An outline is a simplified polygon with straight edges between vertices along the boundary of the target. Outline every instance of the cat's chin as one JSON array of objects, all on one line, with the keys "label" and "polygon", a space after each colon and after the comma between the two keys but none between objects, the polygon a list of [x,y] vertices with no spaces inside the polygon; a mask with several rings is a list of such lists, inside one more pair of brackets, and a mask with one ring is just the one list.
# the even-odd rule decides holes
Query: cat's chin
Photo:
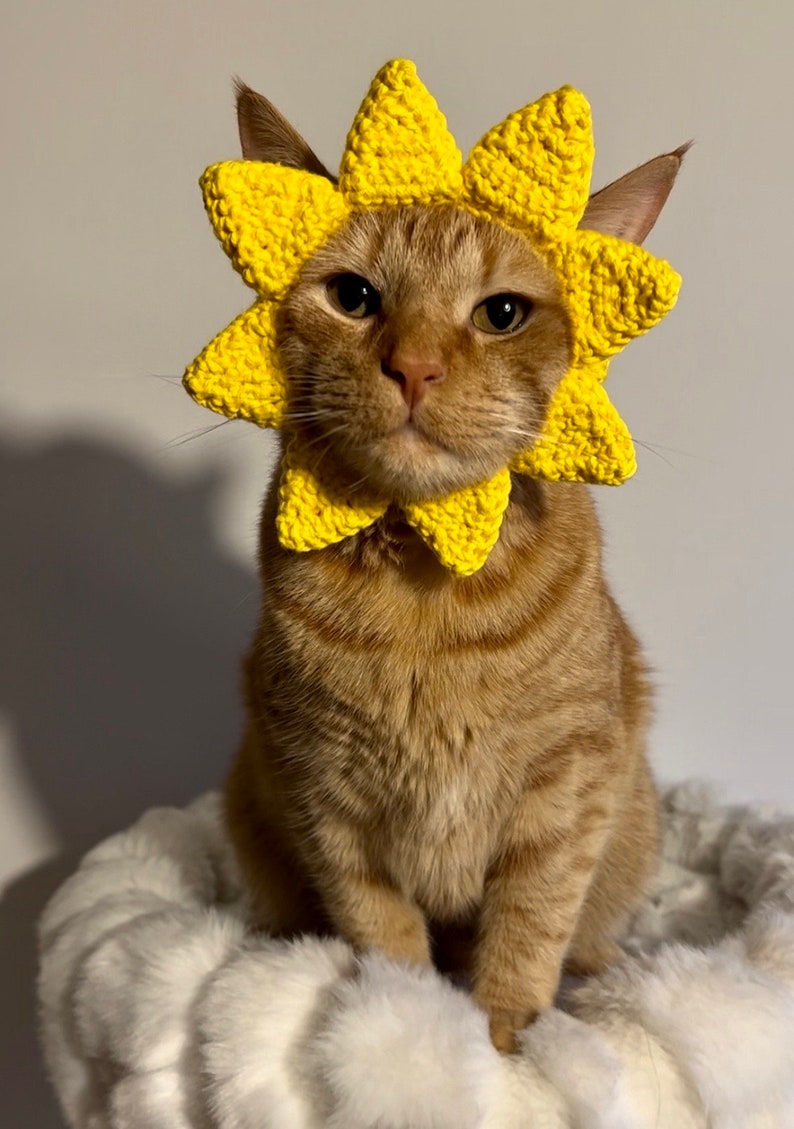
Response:
[{"label": "cat's chin", "polygon": [[500,466],[481,458],[476,459],[441,443],[410,422],[377,441],[365,454],[361,462],[361,470],[366,474],[369,484],[380,494],[398,502],[416,502],[442,496],[464,487],[474,485],[496,473]]}]

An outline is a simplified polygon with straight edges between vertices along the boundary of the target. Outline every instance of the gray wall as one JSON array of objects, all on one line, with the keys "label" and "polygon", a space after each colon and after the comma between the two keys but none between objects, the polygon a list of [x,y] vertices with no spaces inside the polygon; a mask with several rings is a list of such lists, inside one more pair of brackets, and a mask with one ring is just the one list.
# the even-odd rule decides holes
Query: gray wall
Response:
[{"label": "gray wall", "polygon": [[663,779],[702,776],[724,784],[729,795],[794,804],[790,756],[794,698],[791,690],[792,586],[791,426],[794,398],[789,349],[794,251],[791,216],[794,6],[787,0],[742,5],[707,0],[548,2],[367,3],[177,2],[5,3],[2,14],[3,151],[1,508],[4,512],[0,583],[4,630],[0,694],[0,864],[7,883],[2,905],[3,1098],[12,1108],[2,1123],[48,1129],[58,1122],[36,1072],[30,1001],[33,954],[30,926],[47,895],[85,847],[154,803],[183,801],[218,781],[240,725],[236,663],[257,608],[251,560],[257,506],[271,458],[271,438],[240,422],[202,433],[217,421],[182,394],[176,379],[197,350],[249,300],[204,220],[196,178],[208,162],[238,155],[229,76],[237,73],[275,99],[330,163],[338,159],[347,127],[374,71],[389,56],[414,57],[464,149],[504,114],[565,81],[581,87],[594,104],[598,184],[693,136],[698,142],[649,247],[680,269],[686,280],[677,312],[613,364],[610,392],[642,444],[637,478],[621,490],[598,492],[608,536],[610,573],[658,671],[659,702],[652,752]]}]

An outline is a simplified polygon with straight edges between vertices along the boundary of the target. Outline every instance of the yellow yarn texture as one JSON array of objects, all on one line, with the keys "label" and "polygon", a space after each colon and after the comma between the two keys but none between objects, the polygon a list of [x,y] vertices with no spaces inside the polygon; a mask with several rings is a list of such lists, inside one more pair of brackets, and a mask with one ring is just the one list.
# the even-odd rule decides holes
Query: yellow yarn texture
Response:
[{"label": "yellow yarn texture", "polygon": [[[186,371],[183,384],[196,401],[227,416],[245,418],[261,426],[287,427],[288,384],[279,364],[275,313],[305,264],[354,212],[398,206],[451,203],[527,236],[558,278],[572,328],[572,366],[553,394],[540,440],[491,479],[444,497],[405,506],[405,517],[450,571],[464,577],[481,569],[496,542],[510,496],[510,471],[548,479],[618,485],[635,472],[636,460],[630,432],[607,397],[603,384],[610,357],[658,322],[674,306],[681,280],[671,267],[634,244],[577,227],[587,204],[594,151],[589,105],[583,95],[569,86],[546,95],[489,130],[464,161],[439,109],[408,60],[395,60],[383,67],[374,80],[348,135],[337,186],[319,175],[264,162],[227,161],[209,167],[200,179],[205,205],[214,230],[237,271],[258,296],[254,304],[211,341]],[[288,445],[282,469],[277,526],[281,544],[297,551],[318,550],[363,530],[384,514],[391,498],[362,500],[346,496],[344,485],[318,473],[294,436]]]}]

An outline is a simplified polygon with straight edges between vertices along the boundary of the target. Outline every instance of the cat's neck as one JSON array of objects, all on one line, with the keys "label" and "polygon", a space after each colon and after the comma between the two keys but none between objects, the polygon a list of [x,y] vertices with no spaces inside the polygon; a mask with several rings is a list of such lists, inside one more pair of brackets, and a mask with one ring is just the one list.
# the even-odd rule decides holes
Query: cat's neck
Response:
[{"label": "cat's neck", "polygon": [[[360,578],[391,575],[399,585],[401,578],[411,586],[438,593],[447,588],[526,585],[529,575],[537,572],[541,559],[560,558],[585,550],[600,558],[600,529],[588,489],[580,484],[548,482],[514,474],[511,495],[497,542],[484,566],[471,577],[462,579],[441,565],[432,550],[406,521],[397,504],[390,507],[384,516],[362,531],[326,548],[305,555],[284,549],[277,540],[276,520],[279,498],[279,475],[275,474],[262,512],[260,531],[260,562],[264,579],[269,575],[292,576],[292,582],[303,583],[318,565],[320,573],[340,579],[353,573]],[[542,578],[532,577],[533,584]]]},{"label": "cat's neck", "polygon": [[[599,539],[599,532],[590,498],[585,487],[543,482],[516,475],[513,480],[510,502],[505,513],[498,541],[484,567],[476,575],[483,584],[502,583],[515,569],[518,559],[533,555],[543,544],[567,542],[572,549],[576,541]],[[384,570],[403,574],[409,581],[418,581],[435,590],[461,583],[461,579],[442,566],[431,549],[405,519],[399,507],[393,504],[384,516],[363,531],[321,552],[337,563],[356,571],[376,574]]]}]

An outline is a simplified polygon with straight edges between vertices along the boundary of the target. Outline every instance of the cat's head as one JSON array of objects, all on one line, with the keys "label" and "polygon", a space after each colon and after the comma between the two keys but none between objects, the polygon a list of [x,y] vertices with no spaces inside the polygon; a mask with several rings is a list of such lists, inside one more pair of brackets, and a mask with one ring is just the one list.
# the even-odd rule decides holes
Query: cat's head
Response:
[{"label": "cat's head", "polygon": [[[571,365],[571,333],[557,279],[527,238],[451,204],[389,208],[357,213],[308,261],[279,312],[278,344],[289,387],[288,421],[322,463],[328,459],[347,482],[402,503],[437,496],[489,478],[539,438],[551,393]],[[592,196],[580,226],[640,244],[654,224],[675,180],[686,146],[647,163]],[[242,85],[238,90],[238,119],[244,157],[298,168],[334,179],[300,136],[267,100]]]}]

